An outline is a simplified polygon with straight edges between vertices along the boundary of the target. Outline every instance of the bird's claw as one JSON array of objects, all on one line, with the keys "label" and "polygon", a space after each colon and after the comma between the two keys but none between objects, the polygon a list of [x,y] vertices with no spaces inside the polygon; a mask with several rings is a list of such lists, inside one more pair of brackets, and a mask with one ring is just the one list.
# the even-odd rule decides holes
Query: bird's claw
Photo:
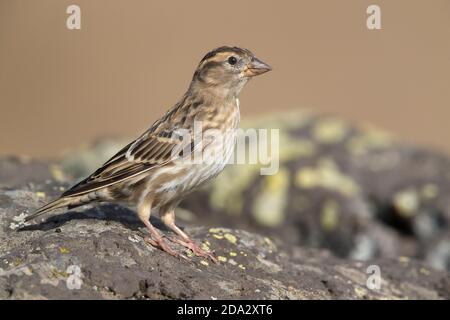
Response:
[{"label": "bird's claw", "polygon": [[172,249],[166,241],[162,238],[155,240],[151,238],[147,237],[144,237],[144,241],[148,243],[154,247],[158,248],[172,256],[184,259],[186,260],[191,261],[189,258],[184,255],[179,253]]},{"label": "bird's claw", "polygon": [[187,240],[176,238],[169,238],[172,242],[177,243],[183,246],[192,251],[192,253],[196,256],[207,258],[211,259],[214,263],[218,264],[219,263],[217,259],[212,252],[211,252],[204,250],[198,246],[195,242],[191,240]]}]

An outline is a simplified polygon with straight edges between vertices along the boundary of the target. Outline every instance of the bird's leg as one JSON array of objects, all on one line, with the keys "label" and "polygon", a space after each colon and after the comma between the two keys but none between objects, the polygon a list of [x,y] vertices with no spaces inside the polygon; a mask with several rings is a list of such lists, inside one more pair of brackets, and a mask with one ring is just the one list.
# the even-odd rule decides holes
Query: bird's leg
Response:
[{"label": "bird's leg", "polygon": [[163,238],[161,234],[150,222],[151,206],[151,202],[145,200],[138,206],[137,210],[139,219],[143,222],[149,231],[152,238],[144,237],[144,240],[149,243],[153,246],[159,248],[169,254],[176,257],[183,257],[183,256],[174,251]]},{"label": "bird's leg", "polygon": [[213,262],[218,263],[218,261],[215,257],[212,252],[206,251],[201,248],[184,232],[175,224],[175,218],[174,209],[173,207],[166,210],[163,208],[161,208],[160,215],[161,219],[165,225],[169,228],[181,238],[171,238],[170,240],[183,246],[191,250],[194,255],[203,257],[210,258]]}]

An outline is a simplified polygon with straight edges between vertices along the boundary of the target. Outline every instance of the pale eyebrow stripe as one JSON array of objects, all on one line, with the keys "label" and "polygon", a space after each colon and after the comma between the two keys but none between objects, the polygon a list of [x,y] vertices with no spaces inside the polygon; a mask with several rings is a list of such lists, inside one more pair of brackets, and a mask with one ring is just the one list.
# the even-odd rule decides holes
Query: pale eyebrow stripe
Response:
[{"label": "pale eyebrow stripe", "polygon": [[219,52],[217,53],[213,56],[207,59],[202,62],[201,66],[204,66],[206,63],[211,62],[220,62],[224,60],[224,57],[226,57],[233,53],[237,55],[237,54],[231,51],[226,51],[228,52]]}]

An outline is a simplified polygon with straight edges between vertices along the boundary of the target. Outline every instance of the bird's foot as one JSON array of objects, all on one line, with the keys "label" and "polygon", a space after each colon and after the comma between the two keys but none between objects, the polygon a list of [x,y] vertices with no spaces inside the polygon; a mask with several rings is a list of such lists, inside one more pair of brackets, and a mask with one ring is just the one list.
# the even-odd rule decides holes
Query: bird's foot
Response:
[{"label": "bird's foot", "polygon": [[161,237],[162,238],[157,238],[156,240],[149,237],[144,237],[144,241],[145,241],[150,244],[154,247],[158,248],[172,256],[185,259],[186,260],[190,260],[189,258],[179,253],[172,249],[166,241]]},{"label": "bird's foot", "polygon": [[169,238],[172,242],[177,243],[191,250],[194,255],[197,256],[211,259],[214,263],[218,264],[218,260],[217,259],[212,252],[211,252],[204,250],[198,246],[195,242],[189,239],[188,240],[182,239],[175,237],[171,238]]}]

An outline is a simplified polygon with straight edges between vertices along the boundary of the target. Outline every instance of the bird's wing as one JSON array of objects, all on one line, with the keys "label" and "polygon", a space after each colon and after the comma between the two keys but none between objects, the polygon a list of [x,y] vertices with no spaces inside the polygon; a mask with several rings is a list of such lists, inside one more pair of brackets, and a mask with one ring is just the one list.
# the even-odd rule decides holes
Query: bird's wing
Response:
[{"label": "bird's wing", "polygon": [[199,143],[195,145],[193,141],[197,141],[199,139],[184,139],[175,130],[169,131],[166,130],[156,133],[149,131],[145,133],[139,138],[122,149],[102,166],[91,175],[68,190],[61,196],[66,197],[76,196],[94,191],[117,183],[136,176],[157,167],[165,165],[182,156],[184,157],[198,149]]}]

